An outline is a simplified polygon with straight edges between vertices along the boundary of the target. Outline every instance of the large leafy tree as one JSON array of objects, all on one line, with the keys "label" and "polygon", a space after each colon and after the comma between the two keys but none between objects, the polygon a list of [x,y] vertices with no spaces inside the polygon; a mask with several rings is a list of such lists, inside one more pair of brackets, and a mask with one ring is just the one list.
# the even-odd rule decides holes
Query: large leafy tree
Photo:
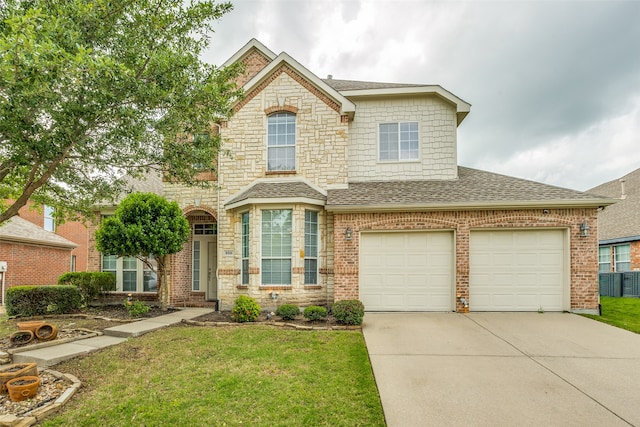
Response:
[{"label": "large leafy tree", "polygon": [[[162,309],[167,309],[169,302],[169,288],[166,278],[166,269],[169,255],[181,251],[189,238],[190,232],[189,224],[176,202],[170,202],[160,196],[150,193],[131,193],[120,203],[113,216],[104,219],[96,233],[96,247],[101,253],[119,256],[135,257],[146,263],[148,267],[156,272],[158,283],[157,288]],[[152,264],[151,259],[156,260],[156,265]]]},{"label": "large leafy tree", "polygon": [[[59,216],[76,212],[88,213],[93,204],[114,200],[126,187],[125,176],[140,177],[152,170],[161,171],[166,178],[194,185],[201,184],[194,176],[192,165],[212,165],[220,145],[218,137],[210,131],[212,122],[229,116],[232,103],[240,94],[233,81],[239,70],[235,67],[218,68],[200,61],[199,55],[208,45],[213,23],[232,8],[230,3],[216,3],[212,0],[0,0],[0,224],[15,215],[29,200],[54,206]],[[210,138],[191,137],[209,132]]]}]

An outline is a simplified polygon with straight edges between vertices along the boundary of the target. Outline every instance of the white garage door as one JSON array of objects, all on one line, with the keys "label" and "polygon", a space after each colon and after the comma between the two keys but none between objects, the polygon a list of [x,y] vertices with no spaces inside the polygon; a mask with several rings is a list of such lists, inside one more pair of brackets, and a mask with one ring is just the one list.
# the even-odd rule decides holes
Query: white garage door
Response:
[{"label": "white garage door", "polygon": [[545,311],[561,311],[566,308],[564,301],[566,279],[565,274],[566,253],[565,234],[563,230],[513,230],[509,231],[472,231],[470,239],[470,311],[536,311],[541,309]]},{"label": "white garage door", "polygon": [[362,233],[360,241],[359,286],[361,299],[367,311],[452,311],[453,267],[453,232],[436,231],[438,232],[382,232]]}]

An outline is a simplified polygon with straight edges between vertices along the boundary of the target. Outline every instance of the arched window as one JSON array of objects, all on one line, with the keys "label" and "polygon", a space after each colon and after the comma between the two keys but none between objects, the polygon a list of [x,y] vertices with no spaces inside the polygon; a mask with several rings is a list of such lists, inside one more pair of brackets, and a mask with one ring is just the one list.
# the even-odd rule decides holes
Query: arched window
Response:
[{"label": "arched window", "polygon": [[280,112],[268,116],[267,145],[268,156],[267,165],[267,171],[295,171],[295,165],[296,115],[286,112]]}]

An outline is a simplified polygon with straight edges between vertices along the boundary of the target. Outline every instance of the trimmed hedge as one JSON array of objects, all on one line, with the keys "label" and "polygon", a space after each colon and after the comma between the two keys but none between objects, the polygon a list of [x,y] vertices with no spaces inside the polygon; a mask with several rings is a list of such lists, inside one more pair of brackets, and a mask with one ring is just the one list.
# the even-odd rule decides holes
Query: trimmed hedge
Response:
[{"label": "trimmed hedge", "polygon": [[283,304],[278,307],[275,313],[278,317],[279,316],[284,320],[294,320],[300,313],[299,307],[293,304]]},{"label": "trimmed hedge", "polygon": [[26,317],[50,314],[62,314],[74,312],[80,309],[82,299],[79,288],[75,286],[18,286],[7,289],[6,294],[6,308],[8,316],[21,316]]},{"label": "trimmed hedge", "polygon": [[303,315],[306,319],[310,321],[314,321],[325,320],[328,315],[327,309],[325,307],[317,306],[308,306],[303,310]]},{"label": "trimmed hedge", "polygon": [[84,304],[87,304],[99,297],[103,293],[116,290],[116,279],[115,275],[109,272],[70,272],[62,275],[58,278],[58,285],[72,285],[78,287]]},{"label": "trimmed hedge", "polygon": [[338,323],[349,325],[361,325],[364,317],[364,306],[362,302],[358,300],[341,300],[336,302],[335,302],[332,308],[332,312]]}]

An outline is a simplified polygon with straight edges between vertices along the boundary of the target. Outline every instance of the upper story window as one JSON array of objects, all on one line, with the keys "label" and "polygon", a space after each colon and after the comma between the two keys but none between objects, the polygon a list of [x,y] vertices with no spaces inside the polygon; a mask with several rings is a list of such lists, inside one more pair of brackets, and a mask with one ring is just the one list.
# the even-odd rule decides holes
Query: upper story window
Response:
[{"label": "upper story window", "polygon": [[[211,143],[211,137],[209,133],[198,133],[193,136],[194,145],[207,145]],[[195,172],[203,172],[208,171],[212,169],[212,165],[204,163],[194,163],[192,166]]]},{"label": "upper story window", "polygon": [[53,207],[46,205],[44,207],[44,229],[47,231],[55,232],[55,221],[53,217],[55,211]]},{"label": "upper story window", "polygon": [[295,171],[295,151],[296,117],[294,114],[286,112],[279,112],[268,116],[267,145],[268,156],[267,165],[267,171]]},{"label": "upper story window", "polygon": [[396,123],[381,123],[379,126],[379,161],[396,161],[415,160],[419,159],[419,147],[418,126],[418,122],[400,122]]}]

